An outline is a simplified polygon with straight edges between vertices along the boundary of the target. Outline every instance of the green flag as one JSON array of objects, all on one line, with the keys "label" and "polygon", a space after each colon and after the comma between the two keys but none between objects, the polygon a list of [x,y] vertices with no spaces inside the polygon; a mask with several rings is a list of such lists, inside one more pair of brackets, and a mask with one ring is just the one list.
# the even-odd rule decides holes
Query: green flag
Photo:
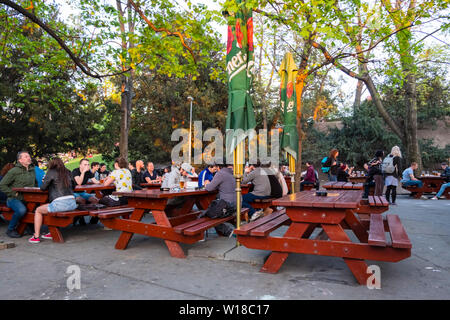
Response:
[{"label": "green flag", "polygon": [[297,69],[291,53],[287,51],[280,67],[279,73],[281,78],[280,93],[281,108],[283,124],[284,124],[283,133],[281,139],[281,148],[296,159],[298,154],[298,144],[299,138],[296,125],[297,117],[297,103],[295,87],[295,81],[297,74]]},{"label": "green flag", "polygon": [[[226,129],[241,129],[245,131],[249,129],[254,129],[256,125],[252,101],[250,94],[250,89],[252,85],[252,69],[254,65],[253,56],[253,28],[252,11],[245,8],[245,1],[235,0],[238,5],[242,3],[238,12],[230,14],[228,18],[228,36],[226,65],[228,78],[228,110],[226,124]],[[227,151],[231,153],[235,148],[238,143],[242,141],[245,137],[235,137],[227,141]]]}]

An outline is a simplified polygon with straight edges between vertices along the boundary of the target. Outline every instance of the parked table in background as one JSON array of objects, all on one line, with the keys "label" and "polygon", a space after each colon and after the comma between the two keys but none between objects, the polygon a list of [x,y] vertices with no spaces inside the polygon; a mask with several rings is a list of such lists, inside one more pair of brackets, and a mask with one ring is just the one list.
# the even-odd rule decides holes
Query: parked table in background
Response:
[{"label": "parked table in background", "polygon": [[356,183],[365,183],[367,179],[367,177],[365,176],[352,176],[348,177],[349,182]]}]

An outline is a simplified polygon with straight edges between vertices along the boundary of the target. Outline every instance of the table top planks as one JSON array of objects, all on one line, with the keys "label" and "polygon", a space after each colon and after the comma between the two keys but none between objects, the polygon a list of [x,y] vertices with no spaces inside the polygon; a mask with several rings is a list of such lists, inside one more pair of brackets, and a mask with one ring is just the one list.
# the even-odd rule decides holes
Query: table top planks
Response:
[{"label": "table top planks", "polygon": [[145,189],[143,190],[139,190],[124,192],[113,192],[113,195],[130,197],[133,198],[161,199],[166,198],[171,198],[185,196],[193,196],[217,193],[217,191],[198,190],[182,189],[179,191],[162,191],[158,189]]},{"label": "table top planks", "polygon": [[287,195],[283,197],[272,202],[275,205],[289,207],[307,207],[330,208],[336,208],[353,209],[358,207],[361,199],[362,194],[360,191],[352,190],[341,190],[343,191],[336,190],[336,192],[329,192],[327,197],[321,196],[316,196],[315,193],[317,191],[306,191],[300,192],[293,194]]}]

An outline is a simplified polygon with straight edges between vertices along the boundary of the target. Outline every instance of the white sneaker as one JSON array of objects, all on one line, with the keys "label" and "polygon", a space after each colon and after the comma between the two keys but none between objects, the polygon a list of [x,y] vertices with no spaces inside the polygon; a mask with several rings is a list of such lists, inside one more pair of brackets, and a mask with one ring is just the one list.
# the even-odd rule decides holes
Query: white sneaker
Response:
[{"label": "white sneaker", "polygon": [[264,214],[262,210],[258,210],[260,211],[256,211],[252,216],[250,219],[250,221],[253,221],[263,216]]},{"label": "white sneaker", "polygon": [[437,200],[439,199],[435,196],[431,198],[429,199],[431,200]]},{"label": "white sneaker", "polygon": [[426,200],[430,199],[429,198],[423,195],[422,194],[421,199]]}]

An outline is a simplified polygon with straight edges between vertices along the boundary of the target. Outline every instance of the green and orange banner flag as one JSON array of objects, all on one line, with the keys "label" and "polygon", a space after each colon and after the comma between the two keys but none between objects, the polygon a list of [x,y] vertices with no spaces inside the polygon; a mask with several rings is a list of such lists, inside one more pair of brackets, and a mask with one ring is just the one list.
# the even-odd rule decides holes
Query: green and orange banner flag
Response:
[{"label": "green and orange banner flag", "polygon": [[298,71],[291,53],[287,52],[284,57],[280,67],[279,73],[281,78],[280,95],[281,113],[284,127],[281,139],[281,148],[295,159],[298,160],[298,149],[299,137],[296,125],[297,117],[297,103],[295,87],[295,83]]},{"label": "green and orange banner flag", "polygon": [[[245,131],[249,129],[254,129],[256,124],[250,90],[252,86],[252,70],[254,65],[253,54],[254,49],[253,44],[253,27],[252,10],[246,8],[245,1],[239,0],[235,0],[239,6],[239,10],[234,13],[228,13],[228,36],[226,66],[228,82],[228,110],[226,122],[226,129],[241,129]],[[227,142],[227,152],[234,150],[238,143],[242,142],[245,137],[235,137]]]}]

